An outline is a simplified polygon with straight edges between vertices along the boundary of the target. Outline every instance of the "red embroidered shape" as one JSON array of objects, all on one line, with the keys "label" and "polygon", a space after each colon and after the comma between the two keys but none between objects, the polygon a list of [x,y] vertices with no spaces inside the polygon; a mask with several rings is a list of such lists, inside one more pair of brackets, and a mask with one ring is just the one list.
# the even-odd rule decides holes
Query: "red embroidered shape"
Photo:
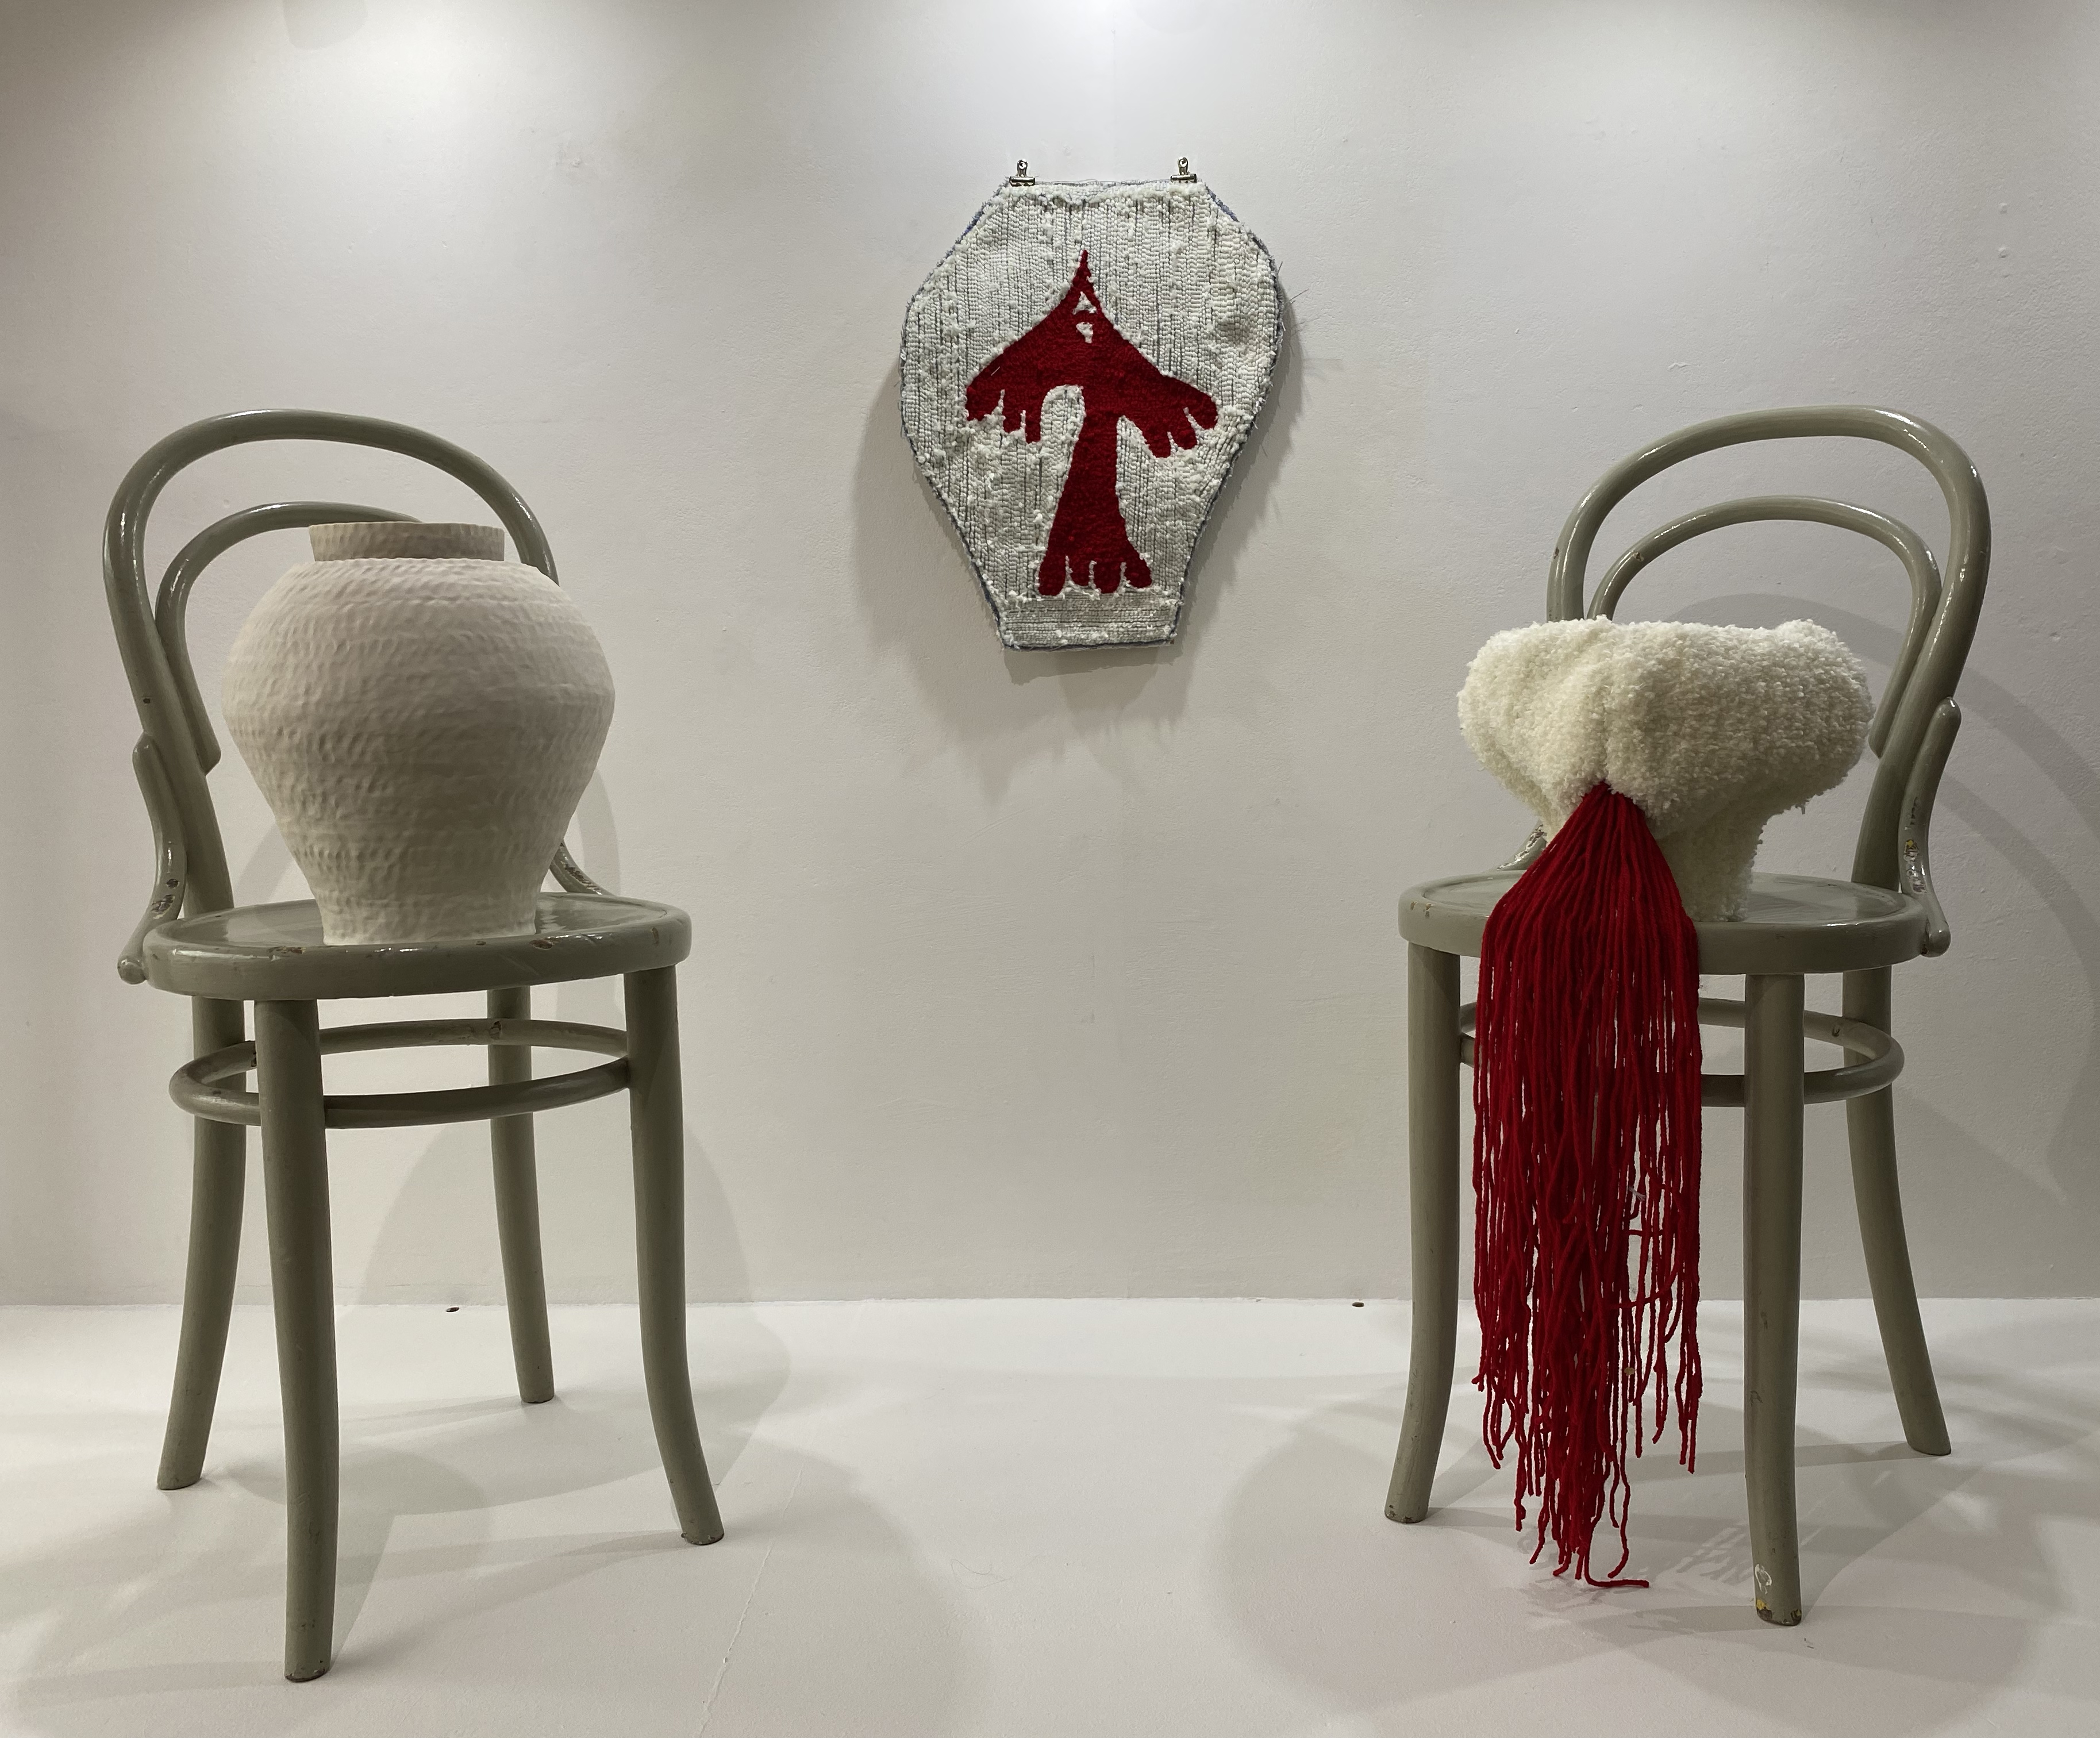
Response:
[{"label": "red embroidered shape", "polygon": [[1117,490],[1117,433],[1121,419],[1132,420],[1155,457],[1165,458],[1174,448],[1193,448],[1201,430],[1217,426],[1215,402],[1198,388],[1162,373],[1113,324],[1101,306],[1083,250],[1070,286],[1052,312],[987,364],[966,386],[965,409],[972,420],[988,416],[1002,405],[1004,431],[1024,430],[1028,443],[1040,441],[1043,401],[1057,387],[1077,386],[1083,395],[1080,430],[1038,575],[1038,590],[1043,596],[1058,595],[1068,581],[1112,594],[1123,580],[1140,589],[1153,583],[1149,567],[1130,541]]}]

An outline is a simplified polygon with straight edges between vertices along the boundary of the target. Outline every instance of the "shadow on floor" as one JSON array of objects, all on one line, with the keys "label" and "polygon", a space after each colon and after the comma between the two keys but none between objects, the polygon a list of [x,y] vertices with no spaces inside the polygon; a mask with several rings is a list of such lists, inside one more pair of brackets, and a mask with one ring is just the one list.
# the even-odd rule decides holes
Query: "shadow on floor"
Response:
[{"label": "shadow on floor", "polygon": [[[1493,1469],[1477,1438],[1478,1396],[1458,1387],[1428,1521],[1402,1528],[1381,1511],[1404,1392],[1396,1385],[1385,1405],[1346,1404],[1313,1415],[1239,1488],[1216,1533],[1212,1580],[1228,1619],[1280,1670],[1382,1731],[1419,1730],[1426,1704],[1489,1683],[1518,1704],[1527,1674],[1554,1672],[1562,1694],[1568,1666],[1595,1657],[1604,1697],[1630,1693],[1608,1663],[1613,1654],[1640,1653],[1645,1701],[1658,1669],[1763,1719],[1832,1738],[1890,1738],[1946,1727],[2015,1677],[2045,1626],[2073,1608],[2072,1593],[2041,1536],[2044,1521],[2100,1520],[2100,1403],[2050,1377],[2052,1362],[2091,1361],[2082,1330],[2055,1347],[2031,1331],[2011,1345],[2001,1329],[1935,1344],[1956,1453],[1943,1460],[1918,1456],[1899,1440],[1838,1441],[1815,1431],[1813,1415],[1833,1389],[1886,1401],[1880,1361],[1804,1335],[1803,1368],[1815,1370],[1815,1392],[1805,1394],[1798,1464],[1806,1623],[1790,1631],[1762,1624],[1750,1607],[1738,1366],[1710,1368],[1696,1475],[1674,1465],[1674,1437],[1636,1464],[1630,1573],[1649,1577],[1651,1589],[1605,1591],[1565,1586],[1529,1559],[1534,1539],[1514,1531],[1509,1471]],[[1833,1674],[1871,1673],[1873,1693],[1833,1694]]]},{"label": "shadow on floor", "polygon": [[[345,1406],[337,1665],[314,1684],[287,1685],[278,1674],[285,1554],[283,1496],[275,1415],[256,1408],[227,1416],[203,1482],[183,1492],[150,1491],[158,1421],[142,1414],[95,1446],[98,1482],[112,1458],[137,1464],[144,1489],[123,1521],[102,1530],[77,1532],[7,1562],[0,1575],[0,1632],[38,1630],[12,1683],[8,1733],[227,1738],[248,1733],[570,1730],[622,1733],[839,1730],[841,1709],[880,1709],[859,1731],[933,1735],[947,1730],[964,1671],[952,1612],[907,1542],[836,1464],[774,1446],[751,1451],[752,1428],[778,1402],[788,1372],[785,1348],[750,1311],[701,1312],[694,1366],[730,1374],[696,1383],[701,1427],[730,1532],[722,1543],[698,1550],[679,1540],[636,1366],[630,1383],[605,1356],[552,1403],[526,1408],[508,1399]],[[65,1421],[23,1418],[21,1427],[65,1442]],[[368,1312],[345,1317],[346,1366]],[[631,1312],[609,1312],[602,1333],[633,1326]],[[777,1656],[783,1634],[797,1642],[793,1671]],[[556,1321],[558,1374],[565,1330],[583,1311]],[[827,1633],[823,1649],[807,1649],[810,1626]]]}]

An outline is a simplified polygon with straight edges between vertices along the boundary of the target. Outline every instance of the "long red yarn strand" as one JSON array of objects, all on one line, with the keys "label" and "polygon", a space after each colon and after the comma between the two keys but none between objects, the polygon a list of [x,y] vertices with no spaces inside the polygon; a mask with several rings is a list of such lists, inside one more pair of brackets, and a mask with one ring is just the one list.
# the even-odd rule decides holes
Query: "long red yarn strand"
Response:
[{"label": "long red yarn strand", "polygon": [[[1516,1528],[1537,1498],[1538,1558],[1551,1537],[1561,1575],[1571,1568],[1592,1586],[1647,1586],[1619,1575],[1629,1559],[1627,1446],[1638,1457],[1649,1412],[1659,1440],[1674,1399],[1683,1465],[1693,1467],[1701,1375],[1696,1331],[1701,1147],[1697,939],[1670,869],[1635,803],[1599,783],[1492,911],[1485,930],[1476,1020],[1474,1183],[1477,1198],[1474,1289],[1483,1338],[1476,1385],[1485,1392],[1484,1440],[1496,1466],[1515,1445]],[[1606,1518],[1619,1533],[1620,1557],[1603,1578],[1592,1571],[1592,1534]]]}]

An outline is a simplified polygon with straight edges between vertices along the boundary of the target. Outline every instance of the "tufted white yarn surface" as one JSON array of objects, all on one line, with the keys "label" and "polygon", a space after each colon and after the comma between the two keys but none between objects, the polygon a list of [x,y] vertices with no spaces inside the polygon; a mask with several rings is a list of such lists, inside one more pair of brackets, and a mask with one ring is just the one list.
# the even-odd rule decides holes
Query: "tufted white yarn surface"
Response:
[{"label": "tufted white yarn surface", "polygon": [[1640,806],[1672,870],[1688,914],[1699,921],[1739,917],[1765,822],[1840,783],[1863,751],[1873,706],[1860,661],[1828,629],[1803,619],[1768,629],[1668,621],[1623,623],[1599,619],[1535,624],[1496,634],[1475,657],[1458,699],[1464,738],[1490,772],[1555,832],[1591,786],[1604,781]]},{"label": "tufted white yarn surface", "polygon": [[[536,892],[595,764],[613,712],[611,674],[589,624],[567,593],[534,568],[496,560],[373,557],[317,561],[292,568],[262,599],[236,639],[223,682],[224,718],[314,893],[330,944],[435,940],[532,933]],[[359,527],[355,541],[378,548],[380,527]]]},{"label": "tufted white yarn surface", "polygon": [[[903,428],[920,465],[955,523],[1006,645],[1018,649],[1163,642],[1176,633],[1197,538],[1266,395],[1280,349],[1282,297],[1273,259],[1253,234],[1202,185],[1166,181],[1002,186],[911,301],[899,355]],[[1107,418],[1105,458],[1129,541],[1149,570],[1149,582],[1091,586],[1082,576],[1047,594],[1039,578],[1080,441],[1088,389],[1056,383],[1026,423],[1015,412],[1013,391],[999,413],[973,414],[966,400],[973,382],[1006,351],[1070,304],[1088,320],[1097,309],[1141,360],[1215,412],[1178,430],[1193,445],[1148,440],[1140,424],[1095,404],[1093,416]],[[1077,275],[1083,262],[1089,277],[1083,303]],[[1088,329],[1084,340],[1099,351],[1103,334]]]}]

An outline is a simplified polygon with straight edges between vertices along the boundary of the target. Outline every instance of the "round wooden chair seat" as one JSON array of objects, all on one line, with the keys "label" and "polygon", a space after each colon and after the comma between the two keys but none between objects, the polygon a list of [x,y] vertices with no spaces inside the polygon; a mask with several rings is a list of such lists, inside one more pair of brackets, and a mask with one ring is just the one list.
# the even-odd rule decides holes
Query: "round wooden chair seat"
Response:
[{"label": "round wooden chair seat", "polygon": [[537,930],[530,935],[443,942],[332,946],[324,942],[318,907],[310,901],[240,907],[165,924],[148,933],[143,951],[147,977],[156,987],[187,995],[224,999],[300,1001],[479,990],[618,976],[676,965],[690,951],[690,921],[685,912],[670,906],[621,897],[542,892],[537,901]]},{"label": "round wooden chair seat", "polygon": [[[1925,906],[1908,895],[1846,880],[1755,872],[1741,920],[1697,924],[1702,973],[1789,975],[1840,973],[1894,965],[1921,955],[1929,920]],[[1502,870],[1432,881],[1409,889],[1400,902],[1400,930],[1405,941],[1444,952],[1477,958],[1487,915],[1519,872]]]}]

